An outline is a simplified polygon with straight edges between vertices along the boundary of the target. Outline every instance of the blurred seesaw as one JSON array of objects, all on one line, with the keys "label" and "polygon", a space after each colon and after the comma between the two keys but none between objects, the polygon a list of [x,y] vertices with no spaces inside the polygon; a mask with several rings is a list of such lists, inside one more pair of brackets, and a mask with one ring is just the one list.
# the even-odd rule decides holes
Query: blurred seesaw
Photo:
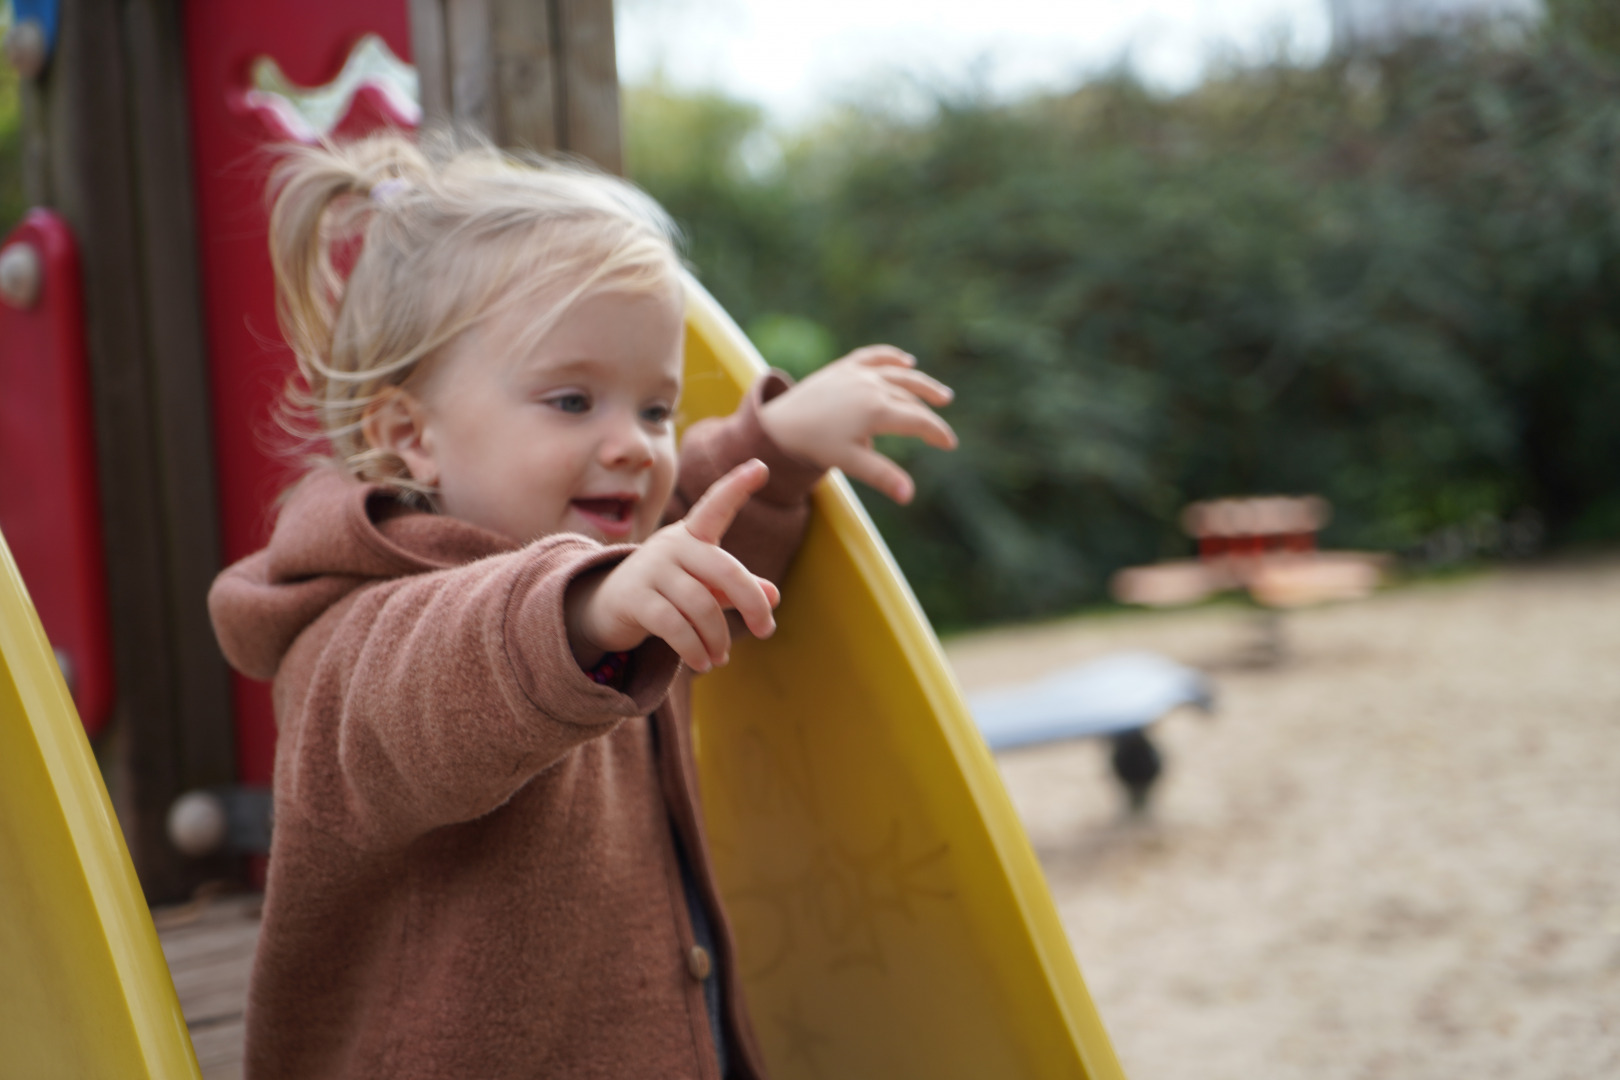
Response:
[{"label": "blurred seesaw", "polygon": [[[1331,516],[1327,502],[1318,496],[1224,499],[1190,504],[1183,513],[1183,527],[1197,541],[1198,557],[1124,569],[1110,582],[1113,595],[1123,603],[1162,608],[1193,605],[1221,592],[1243,590],[1265,611],[1258,657],[1270,664],[1284,656],[1279,615],[1283,610],[1367,596],[1381,583],[1388,557],[1376,553],[1319,551],[1316,538]],[[1183,705],[1212,712],[1215,697],[1205,674],[1154,654],[1131,652],[1065,671],[1029,684],[991,690],[969,698],[969,706],[988,745],[995,751],[1077,738],[1109,738],[1113,745],[1111,763],[1133,810],[1143,810],[1164,765],[1147,732],[1151,724]]]},{"label": "blurred seesaw", "polygon": [[1130,810],[1143,811],[1163,768],[1162,760],[1148,733],[1148,727],[1171,712],[1187,705],[1208,713],[1214,710],[1214,692],[1209,678],[1201,672],[1152,653],[1138,652],[1111,656],[1025,684],[992,689],[969,697],[968,705],[989,747],[995,751],[1081,738],[1108,738],[1112,741],[1111,767],[1125,790]]}]

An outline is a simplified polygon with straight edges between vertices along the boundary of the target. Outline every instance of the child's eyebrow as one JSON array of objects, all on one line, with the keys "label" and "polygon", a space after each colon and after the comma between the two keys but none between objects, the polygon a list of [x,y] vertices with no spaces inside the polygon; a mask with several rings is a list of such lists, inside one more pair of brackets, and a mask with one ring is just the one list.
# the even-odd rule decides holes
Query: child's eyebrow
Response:
[{"label": "child's eyebrow", "polygon": [[520,360],[513,368],[514,373],[521,378],[540,378],[551,379],[575,376],[588,376],[599,373],[608,368],[607,362],[586,356],[568,359],[558,359],[553,357],[531,356]]},{"label": "child's eyebrow", "polygon": [[[615,366],[612,362],[588,356],[566,359],[536,357],[527,359],[517,365],[516,372],[523,377],[554,379],[575,376],[587,376],[611,369]],[[682,379],[678,376],[659,380],[659,390],[672,396],[678,396],[682,388]]]}]

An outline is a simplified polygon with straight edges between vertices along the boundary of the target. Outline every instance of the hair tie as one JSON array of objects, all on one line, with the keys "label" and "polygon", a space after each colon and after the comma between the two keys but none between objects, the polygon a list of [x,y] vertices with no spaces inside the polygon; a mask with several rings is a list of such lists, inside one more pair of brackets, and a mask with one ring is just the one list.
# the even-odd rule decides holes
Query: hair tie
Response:
[{"label": "hair tie", "polygon": [[385,205],[395,200],[410,187],[409,182],[402,177],[394,176],[383,179],[372,186],[369,195],[372,200],[381,205]]}]

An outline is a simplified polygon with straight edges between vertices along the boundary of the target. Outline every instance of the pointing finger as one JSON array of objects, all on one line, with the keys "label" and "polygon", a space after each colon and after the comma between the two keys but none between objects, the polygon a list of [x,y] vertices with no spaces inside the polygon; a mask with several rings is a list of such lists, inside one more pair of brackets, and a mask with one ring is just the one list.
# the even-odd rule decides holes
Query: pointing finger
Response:
[{"label": "pointing finger", "polygon": [[694,505],[683,520],[686,530],[696,538],[706,543],[718,544],[740,510],[754,493],[764,486],[769,476],[769,469],[759,459],[753,459],[733,469],[714,483]]}]

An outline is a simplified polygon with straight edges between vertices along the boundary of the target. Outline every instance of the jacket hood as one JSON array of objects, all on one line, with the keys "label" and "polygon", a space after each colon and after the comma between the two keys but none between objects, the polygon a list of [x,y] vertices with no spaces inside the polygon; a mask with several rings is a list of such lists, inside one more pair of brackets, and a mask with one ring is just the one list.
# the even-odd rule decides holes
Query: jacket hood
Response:
[{"label": "jacket hood", "polygon": [[358,482],[335,469],[324,468],[311,473],[294,488],[279,515],[268,546],[222,571],[209,592],[209,608],[216,635],[228,662],[245,675],[270,680],[297,636],[335,603],[372,581],[445,569],[518,548],[518,544],[501,535],[458,520],[406,507],[387,488]]}]

